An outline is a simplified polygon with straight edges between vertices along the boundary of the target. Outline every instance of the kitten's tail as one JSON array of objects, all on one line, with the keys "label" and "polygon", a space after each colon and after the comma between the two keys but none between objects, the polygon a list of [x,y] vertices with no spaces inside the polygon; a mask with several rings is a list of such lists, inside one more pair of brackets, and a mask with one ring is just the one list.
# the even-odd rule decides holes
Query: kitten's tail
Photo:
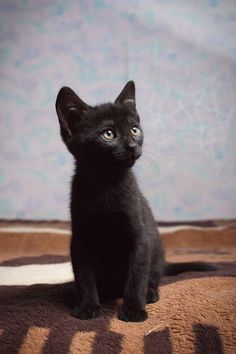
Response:
[{"label": "kitten's tail", "polygon": [[208,263],[202,262],[198,261],[200,262],[191,262],[173,263],[169,263],[169,262],[165,264],[164,273],[166,275],[176,275],[180,273],[194,271],[198,271],[202,272],[207,271],[212,271],[216,270],[216,267],[213,265]]}]

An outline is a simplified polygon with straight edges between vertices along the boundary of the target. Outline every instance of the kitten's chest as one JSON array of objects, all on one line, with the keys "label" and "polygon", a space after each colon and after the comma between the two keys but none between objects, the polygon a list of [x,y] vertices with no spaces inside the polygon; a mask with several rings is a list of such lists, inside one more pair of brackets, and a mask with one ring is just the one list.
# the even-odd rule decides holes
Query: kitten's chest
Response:
[{"label": "kitten's chest", "polygon": [[127,216],[121,213],[116,213],[110,212],[108,213],[97,213],[93,219],[93,225],[91,228],[91,244],[92,256],[96,264],[95,268],[105,273],[109,272],[109,266],[112,270],[112,274],[120,274],[122,268],[126,269],[128,264],[130,255],[135,241],[133,237],[133,233]]},{"label": "kitten's chest", "polygon": [[107,242],[108,240],[115,243],[125,237],[130,238],[132,231],[132,219],[130,215],[124,211],[119,209],[118,210],[108,209],[103,210],[99,207],[98,210],[95,210],[88,215],[87,220],[88,227],[92,238],[98,240],[102,242]]},{"label": "kitten's chest", "polygon": [[80,183],[84,181],[76,180],[74,181],[72,187],[72,204],[71,202],[72,211],[83,215],[84,213],[89,214],[95,213],[116,212],[123,212],[128,213],[130,208],[137,208],[139,196],[139,192],[135,182],[132,177],[130,181],[129,179],[119,180],[116,184],[108,183],[100,184],[95,182],[91,185],[84,183]]},{"label": "kitten's chest", "polygon": [[107,256],[111,255],[115,257],[116,254],[125,253],[129,249],[132,238],[132,228],[129,216],[124,213],[120,212],[116,212],[110,211],[102,212],[101,211],[92,213],[88,219],[88,232],[87,236],[90,241],[90,245],[94,250],[96,254],[99,250],[99,253]]}]

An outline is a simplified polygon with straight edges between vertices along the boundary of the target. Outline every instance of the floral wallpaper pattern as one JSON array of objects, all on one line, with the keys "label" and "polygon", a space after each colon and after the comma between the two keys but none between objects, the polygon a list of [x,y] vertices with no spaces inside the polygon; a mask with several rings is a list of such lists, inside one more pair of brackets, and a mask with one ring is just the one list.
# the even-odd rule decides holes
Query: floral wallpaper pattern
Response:
[{"label": "floral wallpaper pattern", "polygon": [[143,157],[136,165],[135,172],[158,220],[177,220],[219,218],[231,218],[236,216],[236,10],[235,0],[125,0],[118,1],[100,0],[41,0],[37,1],[23,0],[1,0],[0,7],[0,218],[42,219],[67,219],[69,215],[68,206],[70,179],[73,169],[72,159],[60,139],[57,119],[54,106],[57,93],[62,85],[71,86],[90,105],[115,99],[127,80],[132,79],[136,82],[137,94],[137,104],[146,136]]}]

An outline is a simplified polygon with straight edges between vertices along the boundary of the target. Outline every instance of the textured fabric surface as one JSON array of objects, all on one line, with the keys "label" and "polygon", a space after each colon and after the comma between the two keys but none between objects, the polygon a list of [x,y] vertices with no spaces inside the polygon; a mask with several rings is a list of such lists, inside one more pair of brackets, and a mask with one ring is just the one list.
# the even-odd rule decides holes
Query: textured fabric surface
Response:
[{"label": "textured fabric surface", "polygon": [[73,169],[71,157],[60,140],[58,122],[54,107],[56,96],[61,86],[71,86],[91,105],[115,99],[128,79],[136,81],[137,91],[137,105],[145,133],[145,155],[137,164],[137,172],[145,193],[150,201],[156,217],[163,220],[179,220],[220,217],[236,217],[236,161],[235,157],[236,143],[235,111],[236,107],[236,48],[235,44],[236,22],[236,11],[235,0],[118,0],[42,0],[38,1],[16,0],[0,0],[0,132],[0,217],[11,218],[68,219],[68,208],[69,180]]},{"label": "textured fabric surface", "polygon": [[[205,260],[213,263],[218,267],[215,272],[202,273],[198,272],[184,273],[177,276],[163,277],[160,289],[160,299],[157,303],[146,306],[149,316],[148,320],[142,323],[125,323],[117,319],[117,311],[121,303],[121,299],[112,304],[104,304],[102,316],[93,320],[83,321],[73,318],[70,313],[74,302],[73,282],[50,283],[38,284],[42,270],[27,273],[32,279],[32,286],[14,285],[13,277],[11,286],[0,286],[0,354],[19,353],[79,353],[84,354],[119,353],[128,354],[139,353],[149,354],[156,353],[175,354],[205,353],[234,354],[236,350],[236,324],[235,320],[236,298],[236,228],[224,226],[216,228],[197,228],[161,229],[169,261]],[[16,276],[20,267],[43,266],[62,266],[68,263],[69,238],[67,228],[50,229],[47,223],[47,231],[43,232],[42,226],[34,229],[19,229],[14,231],[6,224],[0,227],[0,284],[2,267],[14,270]],[[50,279],[50,270],[46,270],[45,277]],[[18,281],[24,284],[24,274]]]}]

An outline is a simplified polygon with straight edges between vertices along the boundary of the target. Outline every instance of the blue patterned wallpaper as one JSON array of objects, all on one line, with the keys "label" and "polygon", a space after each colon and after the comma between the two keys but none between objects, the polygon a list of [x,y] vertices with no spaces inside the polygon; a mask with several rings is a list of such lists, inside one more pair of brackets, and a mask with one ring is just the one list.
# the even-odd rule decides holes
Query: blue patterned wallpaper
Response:
[{"label": "blue patterned wallpaper", "polygon": [[146,135],[143,159],[137,165],[135,169],[145,194],[148,198],[159,220],[175,220],[207,218],[227,218],[236,217],[236,12],[235,0],[169,0],[122,0],[118,1],[98,0],[72,0],[68,1],[50,0],[0,0],[0,198],[0,218],[32,218],[37,219],[68,218],[69,182],[73,167],[72,159],[60,139],[57,119],[54,107],[55,99],[59,88],[64,85],[71,86],[90,104],[113,100],[129,79],[135,80],[137,89],[137,103]]}]

